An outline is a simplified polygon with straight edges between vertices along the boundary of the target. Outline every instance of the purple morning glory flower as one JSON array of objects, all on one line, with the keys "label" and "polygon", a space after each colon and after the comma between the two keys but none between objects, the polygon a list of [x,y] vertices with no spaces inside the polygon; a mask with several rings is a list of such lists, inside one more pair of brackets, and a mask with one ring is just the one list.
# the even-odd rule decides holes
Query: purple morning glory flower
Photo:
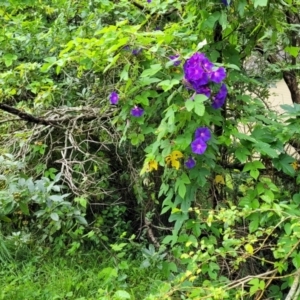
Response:
[{"label": "purple morning glory flower", "polygon": [[135,107],[131,109],[131,115],[135,117],[141,117],[143,115],[144,111],[145,110],[137,106],[135,106]]},{"label": "purple morning glory flower", "polygon": [[190,67],[199,66],[205,71],[210,71],[213,66],[212,62],[210,62],[208,58],[202,53],[196,52],[196,53],[192,55],[190,59],[188,59],[186,63],[187,63],[187,67]]},{"label": "purple morning glory flower", "polygon": [[209,61],[209,59],[208,58],[204,56],[204,58],[202,58],[201,63],[201,64],[203,68],[206,72],[210,72],[211,71],[213,67],[213,63]]},{"label": "purple morning glory flower", "polygon": [[206,143],[200,138],[198,138],[194,140],[191,144],[191,148],[193,153],[198,154],[200,155],[204,153],[207,147]]},{"label": "purple morning glory flower", "polygon": [[137,55],[143,50],[140,48],[138,49],[133,49],[132,52],[133,55]]},{"label": "purple morning glory flower", "polygon": [[223,83],[220,88],[220,89],[213,99],[212,107],[216,109],[220,108],[225,102],[227,95],[228,91],[226,85]]},{"label": "purple morning glory flower", "polygon": [[195,139],[199,139],[198,138],[202,139],[202,141],[206,142],[211,139],[211,133],[209,129],[210,128],[204,127],[200,127],[196,129],[195,134]]},{"label": "purple morning glory flower", "polygon": [[218,83],[220,83],[225,79],[226,75],[225,69],[222,67],[221,67],[217,69],[216,70],[211,72],[210,76],[210,80],[213,82]]},{"label": "purple morning glory flower", "polygon": [[186,78],[191,81],[196,81],[200,79],[204,74],[204,73],[203,69],[199,66],[194,66],[190,68],[187,71]]},{"label": "purple morning glory flower", "polygon": [[151,3],[153,1],[151,0],[147,0],[148,3]]},{"label": "purple morning glory flower", "polygon": [[228,0],[221,0],[222,3],[226,6],[228,6],[229,5]]},{"label": "purple morning glory flower", "polygon": [[208,85],[200,85],[202,86],[195,87],[196,93],[199,94],[203,94],[207,97],[209,98],[211,94],[211,91]]},{"label": "purple morning glory flower", "polygon": [[110,94],[110,102],[113,106],[114,105],[118,104],[119,98],[118,94],[114,91]]},{"label": "purple morning glory flower", "polygon": [[[215,67],[213,63],[202,53],[196,52],[184,63],[183,67],[184,73],[184,77],[183,81],[186,87],[193,90],[198,94],[203,94],[209,98],[211,95],[211,84],[214,83],[220,84],[226,77],[226,70],[222,67]],[[227,93],[227,89],[225,95],[223,90],[215,96],[215,100],[212,106],[220,107],[224,103]]]},{"label": "purple morning glory flower", "polygon": [[208,79],[208,75],[200,66],[196,66],[188,69],[185,74],[185,78],[191,83],[194,89],[195,89],[195,87],[208,84],[209,78]]},{"label": "purple morning glory flower", "polygon": [[128,51],[130,51],[130,46],[129,45],[125,45],[123,48],[123,50]]},{"label": "purple morning glory flower", "polygon": [[171,58],[169,59],[174,61],[173,65],[175,66],[179,66],[181,62],[182,61],[178,59],[179,57],[179,55],[172,55],[168,57]]},{"label": "purple morning glory flower", "polygon": [[185,161],[185,166],[189,169],[191,169],[195,167],[196,163],[196,161],[190,156],[186,162]]}]

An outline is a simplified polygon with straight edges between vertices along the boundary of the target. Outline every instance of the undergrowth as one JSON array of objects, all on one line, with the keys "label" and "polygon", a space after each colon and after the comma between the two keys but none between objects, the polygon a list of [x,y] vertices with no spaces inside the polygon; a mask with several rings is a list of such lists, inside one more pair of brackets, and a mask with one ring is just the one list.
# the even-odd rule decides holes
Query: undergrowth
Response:
[{"label": "undergrowth", "polygon": [[162,273],[156,268],[141,268],[141,260],[129,261],[124,260],[117,263],[109,258],[106,253],[98,252],[79,255],[71,257],[56,256],[50,254],[45,257],[39,256],[36,254],[21,261],[13,261],[1,264],[0,279],[0,300],[22,300],[26,299],[31,300],[36,299],[40,300],[67,299],[88,300],[97,299],[143,299],[160,285],[162,280],[164,280]]}]

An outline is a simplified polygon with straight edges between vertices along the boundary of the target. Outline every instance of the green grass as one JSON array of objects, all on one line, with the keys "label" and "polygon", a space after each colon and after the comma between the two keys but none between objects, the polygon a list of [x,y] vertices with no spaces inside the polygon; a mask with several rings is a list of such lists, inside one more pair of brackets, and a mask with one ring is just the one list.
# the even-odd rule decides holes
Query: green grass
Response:
[{"label": "green grass", "polygon": [[0,300],[40,300],[69,299],[86,300],[127,299],[118,297],[115,293],[121,290],[130,295],[130,299],[144,299],[157,286],[161,283],[162,277],[158,270],[154,268],[141,269],[140,266],[141,261],[128,261],[124,260],[116,263],[106,255],[102,253],[97,254],[93,253],[76,257],[64,256],[54,256],[49,255],[44,258],[39,258],[33,257],[22,262],[12,262],[1,265],[0,278]]}]

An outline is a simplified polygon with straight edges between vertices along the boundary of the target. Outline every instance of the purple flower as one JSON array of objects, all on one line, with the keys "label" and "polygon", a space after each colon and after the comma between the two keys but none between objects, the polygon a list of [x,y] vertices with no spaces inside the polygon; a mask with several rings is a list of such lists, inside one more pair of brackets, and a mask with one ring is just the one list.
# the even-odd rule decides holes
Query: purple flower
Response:
[{"label": "purple flower", "polygon": [[210,80],[213,82],[218,83],[220,83],[225,79],[226,75],[225,69],[222,67],[221,67],[217,69],[216,70],[211,72],[210,76]]},{"label": "purple flower", "polygon": [[169,59],[174,61],[173,65],[175,66],[179,66],[181,62],[182,61],[178,59],[179,57],[179,55],[172,55],[168,57],[171,58]]},{"label": "purple flower", "polygon": [[138,49],[133,49],[132,52],[133,55],[137,55],[143,50],[140,48]]},{"label": "purple flower", "polygon": [[[183,67],[184,73],[184,77],[183,82],[188,89],[192,89],[198,94],[203,94],[209,98],[211,95],[211,84],[214,83],[220,84],[226,77],[226,70],[222,67],[217,68],[213,64],[203,53],[196,52],[184,63]],[[227,95],[227,91],[226,87],[221,87],[220,92],[214,97],[213,102],[213,107],[221,107],[224,103]],[[172,59],[174,57],[169,57]]]},{"label": "purple flower", "polygon": [[196,129],[195,134],[195,139],[199,139],[198,138],[202,139],[203,142],[206,142],[211,139],[211,133],[209,129],[209,128],[204,127],[200,127]]},{"label": "purple flower", "polygon": [[221,107],[225,102],[227,95],[228,91],[226,85],[223,83],[220,88],[220,89],[213,99],[212,107],[215,109],[217,109]]},{"label": "purple flower", "polygon": [[204,73],[203,69],[199,66],[193,66],[188,69],[187,68],[186,77],[189,81],[196,81],[200,79],[204,74]]},{"label": "purple flower", "polygon": [[204,153],[207,147],[206,143],[200,138],[198,138],[194,140],[191,144],[191,148],[193,153],[198,154],[200,155]]},{"label": "purple flower", "polygon": [[213,66],[212,62],[202,53],[196,52],[196,53],[192,55],[190,59],[188,59],[186,63],[187,63],[187,67],[199,66],[206,72],[211,70]]},{"label": "purple flower", "polygon": [[201,85],[203,86],[199,86],[195,88],[197,94],[203,94],[207,97],[209,98],[211,94],[211,91],[208,85]]},{"label": "purple flower", "polygon": [[118,104],[119,98],[118,94],[114,91],[110,94],[110,102],[113,106],[114,105]]},{"label": "purple flower", "polygon": [[135,106],[135,107],[131,109],[131,115],[135,117],[141,117],[143,115],[144,111],[143,109],[137,106]]},{"label": "purple flower", "polygon": [[209,80],[207,72],[206,74],[203,69],[199,66],[195,66],[187,69],[187,70],[185,73],[185,77],[192,85],[195,90],[195,87],[208,84],[208,80]]},{"label": "purple flower", "polygon": [[191,169],[195,167],[196,163],[196,161],[190,156],[186,162],[185,161],[185,166],[189,169]]},{"label": "purple flower", "polygon": [[123,48],[123,50],[128,51],[130,51],[131,50],[129,45],[125,45]]},{"label": "purple flower", "polygon": [[151,3],[153,1],[151,0],[147,0],[148,3]]},{"label": "purple flower", "polygon": [[214,65],[213,64],[203,53],[203,56],[201,56],[200,63],[202,67],[206,72],[210,72],[212,69]]},{"label": "purple flower", "polygon": [[229,5],[228,0],[221,0],[222,3],[226,6],[228,6]]}]

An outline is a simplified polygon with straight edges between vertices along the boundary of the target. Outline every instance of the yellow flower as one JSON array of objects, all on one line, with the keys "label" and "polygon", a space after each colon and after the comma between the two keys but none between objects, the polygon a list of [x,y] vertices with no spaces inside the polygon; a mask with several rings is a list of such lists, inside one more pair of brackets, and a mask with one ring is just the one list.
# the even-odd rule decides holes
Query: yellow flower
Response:
[{"label": "yellow flower", "polygon": [[217,184],[220,184],[225,185],[225,181],[223,176],[221,175],[216,175],[215,180],[214,178],[214,182]]},{"label": "yellow flower", "polygon": [[179,159],[183,157],[183,156],[182,152],[176,150],[174,151],[169,155],[165,158],[165,159],[167,166],[171,166],[170,165],[174,168],[178,170],[180,166],[180,162],[177,160]]},{"label": "yellow flower", "polygon": [[292,167],[295,171],[299,169],[299,165],[297,161],[295,161],[292,163],[291,164]]},{"label": "yellow flower", "polygon": [[150,160],[148,163],[148,172],[150,172],[154,170],[158,170],[158,165],[157,161],[154,160]]},{"label": "yellow flower", "polygon": [[154,170],[158,170],[158,165],[157,161],[153,160],[149,160],[151,161],[145,162],[143,169],[141,171],[140,175],[142,175],[146,172],[152,172]]}]

